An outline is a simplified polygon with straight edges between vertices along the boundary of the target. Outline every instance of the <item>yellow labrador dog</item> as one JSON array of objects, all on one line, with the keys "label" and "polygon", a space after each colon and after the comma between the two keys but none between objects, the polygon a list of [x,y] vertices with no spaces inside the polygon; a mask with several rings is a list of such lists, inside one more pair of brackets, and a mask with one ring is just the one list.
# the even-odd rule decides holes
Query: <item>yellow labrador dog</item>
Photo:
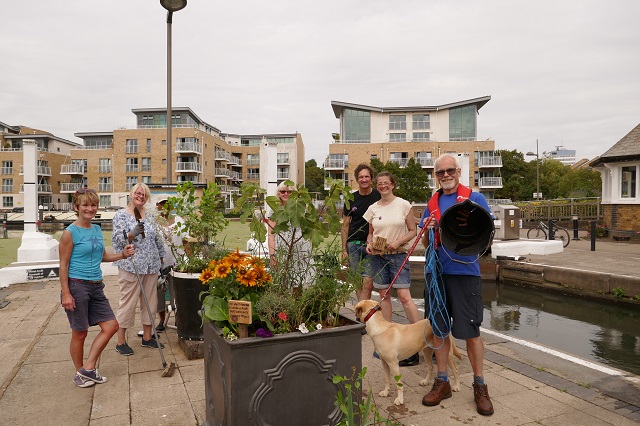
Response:
[{"label": "yellow labrador dog", "polygon": [[[420,380],[420,385],[425,386],[430,383],[434,375],[434,367],[431,361],[433,350],[433,332],[429,321],[425,319],[413,324],[400,324],[387,321],[383,316],[382,312],[378,310],[366,323],[367,335],[372,339],[376,351],[381,359],[385,374],[385,388],[378,394],[383,397],[388,396],[392,377],[399,376],[399,361],[413,355],[422,349],[427,367],[427,374],[424,380]],[[453,357],[462,359],[462,355],[456,346],[453,338],[450,334],[451,348],[448,358],[448,363],[453,381],[451,385],[453,391],[459,391],[459,373]],[[355,307],[355,314],[363,323],[367,315],[378,303],[372,300],[361,300]],[[395,405],[403,405],[403,390],[402,383],[397,383],[397,397],[394,401]]]}]

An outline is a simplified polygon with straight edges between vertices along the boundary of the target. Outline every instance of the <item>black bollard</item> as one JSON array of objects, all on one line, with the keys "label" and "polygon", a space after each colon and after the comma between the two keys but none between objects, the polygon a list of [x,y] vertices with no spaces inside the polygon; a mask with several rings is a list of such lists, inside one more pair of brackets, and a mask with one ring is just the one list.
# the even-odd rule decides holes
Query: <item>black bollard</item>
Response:
[{"label": "black bollard", "polygon": [[548,228],[549,232],[548,239],[550,240],[554,240],[554,223],[552,219],[549,219],[548,222]]},{"label": "black bollard", "polygon": [[573,216],[572,218],[573,222],[573,239],[574,241],[578,241],[579,240],[578,231],[578,218],[577,216]]},{"label": "black bollard", "polygon": [[591,239],[591,251],[595,251],[596,241],[596,221],[591,221],[591,229],[590,233]]}]

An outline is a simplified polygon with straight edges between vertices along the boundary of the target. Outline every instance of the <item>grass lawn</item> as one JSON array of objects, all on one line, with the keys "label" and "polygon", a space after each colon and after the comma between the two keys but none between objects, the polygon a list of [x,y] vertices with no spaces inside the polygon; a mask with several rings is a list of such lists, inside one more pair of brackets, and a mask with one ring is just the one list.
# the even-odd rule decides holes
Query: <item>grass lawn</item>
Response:
[{"label": "grass lawn", "polygon": [[[249,223],[241,223],[239,220],[232,220],[226,229],[221,232],[219,239],[224,242],[225,247],[232,250],[239,249],[242,251],[246,249],[246,243],[250,236]],[[17,260],[17,251],[22,243],[22,231],[8,231],[8,238],[4,239],[0,238],[0,268],[7,266]],[[110,251],[112,231],[103,231],[103,237],[108,250]],[[62,234],[61,230],[52,235],[58,241]]]}]

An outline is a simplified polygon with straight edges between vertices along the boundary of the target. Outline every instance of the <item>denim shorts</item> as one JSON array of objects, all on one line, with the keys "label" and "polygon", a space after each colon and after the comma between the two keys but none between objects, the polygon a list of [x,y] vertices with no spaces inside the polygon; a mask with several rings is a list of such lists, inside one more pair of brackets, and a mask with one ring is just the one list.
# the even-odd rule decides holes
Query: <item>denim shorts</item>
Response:
[{"label": "denim shorts", "polygon": [[103,282],[97,283],[77,279],[69,278],[69,290],[74,299],[76,305],[74,311],[65,310],[72,330],[77,331],[83,331],[88,330],[90,326],[94,326],[110,320],[115,320],[115,316],[108,300],[104,294],[104,289],[105,285]]},{"label": "denim shorts", "polygon": [[360,271],[360,275],[363,277],[372,277],[371,256],[366,253],[366,242],[352,241],[347,243],[347,251],[349,258],[349,264],[352,271]]},{"label": "denim shorts", "polygon": [[[398,253],[396,254],[374,255],[371,256],[371,264],[374,276],[374,288],[381,289],[388,287],[391,283],[407,256],[407,253]],[[393,286],[395,288],[410,288],[410,266],[408,261],[407,261],[398,276]]]}]

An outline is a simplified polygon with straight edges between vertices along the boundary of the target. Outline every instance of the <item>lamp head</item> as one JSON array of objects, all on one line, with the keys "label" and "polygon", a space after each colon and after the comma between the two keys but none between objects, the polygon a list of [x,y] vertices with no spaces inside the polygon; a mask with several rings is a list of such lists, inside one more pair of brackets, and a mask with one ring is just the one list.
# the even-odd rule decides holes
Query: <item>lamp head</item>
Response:
[{"label": "lamp head", "polygon": [[525,154],[528,156],[535,156],[536,154],[530,151]]},{"label": "lamp head", "polygon": [[170,12],[175,12],[180,10],[186,7],[187,5],[187,0],[160,0],[160,3],[164,8]]}]

